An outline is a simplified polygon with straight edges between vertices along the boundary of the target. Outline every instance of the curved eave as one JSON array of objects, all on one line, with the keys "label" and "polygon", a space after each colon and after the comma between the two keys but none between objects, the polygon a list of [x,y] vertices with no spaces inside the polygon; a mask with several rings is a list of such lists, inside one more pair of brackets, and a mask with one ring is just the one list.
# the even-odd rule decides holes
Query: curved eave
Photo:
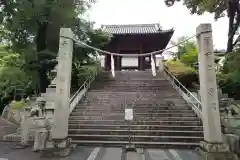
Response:
[{"label": "curved eave", "polygon": [[113,36],[126,35],[151,35],[156,34],[154,35],[163,34],[168,34],[166,33],[171,34],[173,34],[175,30],[174,29],[171,29],[167,30],[162,30],[158,32],[154,32],[144,33],[112,33],[104,31],[104,32]]}]

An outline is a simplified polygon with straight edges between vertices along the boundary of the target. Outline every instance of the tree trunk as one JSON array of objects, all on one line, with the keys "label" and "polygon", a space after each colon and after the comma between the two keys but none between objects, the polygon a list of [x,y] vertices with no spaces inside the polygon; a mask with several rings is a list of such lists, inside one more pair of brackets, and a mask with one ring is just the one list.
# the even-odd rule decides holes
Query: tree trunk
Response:
[{"label": "tree trunk", "polygon": [[235,44],[237,43],[232,41],[234,40],[233,39],[239,27],[240,23],[240,13],[239,0],[231,0],[233,1],[229,1],[228,11],[229,23],[228,40],[227,48],[227,52],[232,52],[233,49]]},{"label": "tree trunk", "polygon": [[229,23],[228,36],[227,51],[228,52],[232,52],[233,48],[233,40],[234,32],[233,34],[234,20],[235,14],[234,7],[232,2],[229,2],[228,11]]},{"label": "tree trunk", "polygon": [[[46,36],[47,30],[47,23],[39,23],[38,30],[36,38],[37,52],[40,52],[46,49],[47,49],[46,46],[46,40],[47,34]],[[41,67],[38,69],[39,83],[39,92],[41,93],[45,93],[49,82],[48,83],[48,79],[47,75],[46,70]],[[38,56],[38,61],[40,61],[39,57]]]}]

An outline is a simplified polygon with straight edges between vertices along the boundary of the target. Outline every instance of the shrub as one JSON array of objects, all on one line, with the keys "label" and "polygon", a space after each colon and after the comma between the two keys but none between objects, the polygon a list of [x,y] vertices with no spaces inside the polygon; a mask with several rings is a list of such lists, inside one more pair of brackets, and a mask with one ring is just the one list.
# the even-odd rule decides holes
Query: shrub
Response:
[{"label": "shrub", "polygon": [[225,60],[222,69],[222,73],[218,75],[218,83],[221,88],[222,88],[222,92],[228,94],[228,96],[235,99],[240,100],[240,65],[239,61],[240,59],[240,55],[239,50],[237,50],[232,53],[227,53],[229,54],[225,55]]},{"label": "shrub", "polygon": [[235,72],[231,72],[227,74],[222,74],[218,76],[218,83],[219,85],[222,89],[223,93],[226,93],[231,97],[235,99],[240,100],[240,71],[233,71]]},{"label": "shrub", "polygon": [[193,82],[198,83],[198,75],[196,70],[186,65],[178,60],[174,61],[175,60],[170,60],[165,63],[166,68],[187,88],[193,88]]},{"label": "shrub", "polygon": [[184,54],[180,57],[180,61],[185,64],[189,66],[192,66],[197,63],[198,59],[198,57],[197,52],[190,52],[192,53]]},{"label": "shrub", "polygon": [[72,88],[78,89],[85,81],[87,78],[95,75],[100,71],[101,67],[100,68],[100,63],[96,62],[95,63],[82,65],[80,67],[80,65],[76,63],[73,65],[72,78]]},{"label": "shrub", "polygon": [[18,109],[23,109],[26,105],[27,103],[23,101],[17,101],[13,100],[10,104],[11,108],[13,109],[20,110]]},{"label": "shrub", "polygon": [[16,93],[21,90],[22,94],[28,92],[28,91],[31,87],[31,79],[29,75],[26,72],[23,67],[25,63],[23,59],[19,54],[10,52],[6,50],[3,50],[5,51],[1,53],[0,58],[0,112],[3,110],[4,106],[8,104],[14,97],[18,98],[18,96],[14,96],[14,94],[18,94]]}]

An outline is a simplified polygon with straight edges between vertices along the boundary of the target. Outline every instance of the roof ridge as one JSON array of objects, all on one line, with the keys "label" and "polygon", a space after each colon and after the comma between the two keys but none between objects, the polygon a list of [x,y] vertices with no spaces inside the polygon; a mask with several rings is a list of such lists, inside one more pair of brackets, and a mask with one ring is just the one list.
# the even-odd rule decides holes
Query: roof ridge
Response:
[{"label": "roof ridge", "polygon": [[102,25],[102,27],[118,27],[116,26],[123,27],[133,27],[131,26],[136,27],[143,27],[147,26],[145,27],[149,26],[147,27],[152,26],[159,25],[159,23],[152,23],[146,24],[148,23],[144,24],[116,24],[106,25]]},{"label": "roof ridge", "polygon": [[110,25],[102,25],[101,28],[105,31],[112,34],[142,34],[159,33],[165,33],[174,31],[172,30],[163,30],[160,24],[158,23],[150,23],[148,24],[124,24],[116,25],[118,24]]}]

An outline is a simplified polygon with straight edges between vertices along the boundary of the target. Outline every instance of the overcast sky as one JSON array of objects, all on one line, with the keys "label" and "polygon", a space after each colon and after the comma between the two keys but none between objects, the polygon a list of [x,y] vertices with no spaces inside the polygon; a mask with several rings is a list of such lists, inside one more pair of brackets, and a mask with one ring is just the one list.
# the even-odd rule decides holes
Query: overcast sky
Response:
[{"label": "overcast sky", "polygon": [[194,35],[196,31],[196,27],[201,23],[212,23],[213,27],[213,36],[214,44],[215,48],[222,49],[226,48],[227,37],[228,23],[227,18],[222,18],[217,21],[214,20],[213,15],[205,14],[201,16],[195,15],[191,15],[186,7],[181,4],[183,3],[178,3],[172,7],[168,7],[164,4],[164,0],[97,0],[98,2],[94,4],[86,16],[91,20],[96,22],[95,27],[99,27],[103,24],[136,24],[159,23],[165,29],[169,29],[174,28],[175,32],[172,40],[176,40],[178,37],[185,36],[190,36]]}]

